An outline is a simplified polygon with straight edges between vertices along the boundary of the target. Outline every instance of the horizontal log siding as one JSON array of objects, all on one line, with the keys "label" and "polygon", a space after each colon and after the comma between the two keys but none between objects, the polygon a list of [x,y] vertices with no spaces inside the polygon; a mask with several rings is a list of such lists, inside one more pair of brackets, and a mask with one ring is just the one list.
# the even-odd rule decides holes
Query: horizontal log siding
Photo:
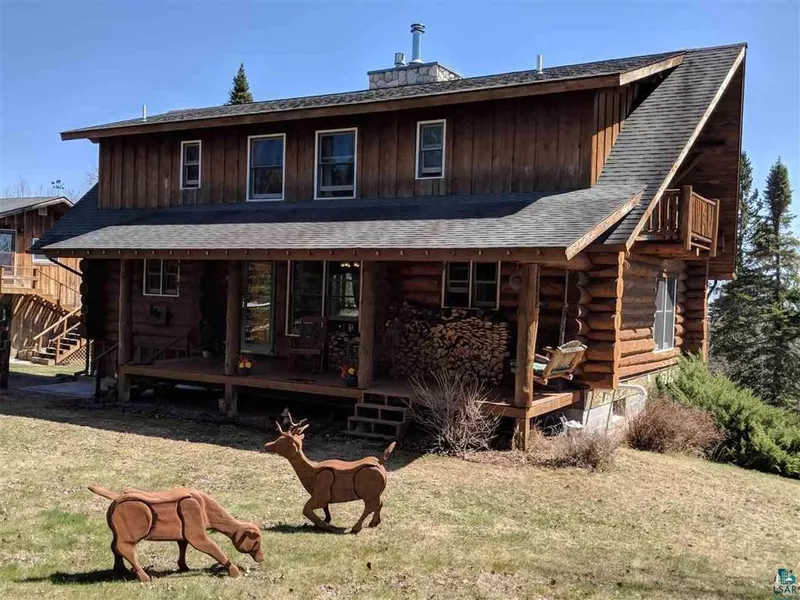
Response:
[{"label": "horizontal log siding", "polygon": [[[357,196],[362,197],[396,197],[585,188],[591,183],[597,122],[595,95],[592,91],[561,94],[337,118],[309,120],[105,138],[100,141],[99,200],[100,207],[157,207],[182,204],[240,202],[245,200],[247,180],[247,138],[251,135],[286,133],[285,200],[309,200],[313,198],[315,130],[358,127]],[[447,119],[445,178],[417,181],[415,177],[416,127],[418,120]],[[201,189],[180,190],[180,141],[202,140]]]}]

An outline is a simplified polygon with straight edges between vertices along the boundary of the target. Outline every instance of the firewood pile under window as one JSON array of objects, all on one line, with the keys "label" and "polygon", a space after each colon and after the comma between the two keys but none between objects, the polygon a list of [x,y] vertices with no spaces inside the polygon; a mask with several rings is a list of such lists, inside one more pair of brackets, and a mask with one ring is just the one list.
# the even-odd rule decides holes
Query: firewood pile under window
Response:
[{"label": "firewood pile under window", "polygon": [[460,309],[434,309],[417,307],[405,302],[387,324],[387,334],[394,377],[424,376],[437,369],[459,370],[476,376],[490,384],[500,384],[503,378],[504,366],[509,350],[511,335],[511,325],[495,313]]}]

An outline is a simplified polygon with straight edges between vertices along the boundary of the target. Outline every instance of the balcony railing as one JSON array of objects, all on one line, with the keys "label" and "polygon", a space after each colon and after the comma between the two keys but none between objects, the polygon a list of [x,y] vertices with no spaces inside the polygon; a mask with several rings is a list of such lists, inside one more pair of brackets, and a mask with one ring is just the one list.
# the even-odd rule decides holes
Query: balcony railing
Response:
[{"label": "balcony railing", "polygon": [[707,250],[712,257],[716,256],[719,218],[719,200],[706,198],[694,192],[691,186],[684,186],[680,189],[672,189],[666,190],[654,208],[640,236],[641,240],[681,243],[685,251],[698,250]]}]

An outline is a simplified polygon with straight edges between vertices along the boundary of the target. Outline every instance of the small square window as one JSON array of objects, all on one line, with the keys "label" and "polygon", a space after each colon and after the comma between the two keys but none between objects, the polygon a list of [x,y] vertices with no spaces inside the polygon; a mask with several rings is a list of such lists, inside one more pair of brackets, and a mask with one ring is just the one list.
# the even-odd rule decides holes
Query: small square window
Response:
[{"label": "small square window", "polygon": [[444,165],[445,121],[419,122],[417,134],[417,170],[416,179],[433,178],[441,178],[444,174]]},{"label": "small square window", "polygon": [[486,308],[493,309],[497,308],[497,298],[499,286],[499,263],[466,263],[446,263],[444,282],[443,306],[455,308]]},{"label": "small square window", "polygon": [[201,141],[188,141],[181,143],[181,189],[196,189],[200,187]]},{"label": "small square window", "polygon": [[144,264],[144,287],[143,294],[150,296],[166,296],[177,297],[179,293],[179,260],[145,259]]}]

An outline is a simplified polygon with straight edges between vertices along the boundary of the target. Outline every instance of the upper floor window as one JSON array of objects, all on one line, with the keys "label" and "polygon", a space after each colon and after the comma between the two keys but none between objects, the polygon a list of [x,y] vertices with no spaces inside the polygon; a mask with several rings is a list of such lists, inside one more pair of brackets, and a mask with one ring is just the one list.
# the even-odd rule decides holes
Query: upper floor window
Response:
[{"label": "upper floor window", "polygon": [[[33,264],[45,264],[49,265],[50,262],[45,254],[37,253],[32,253],[32,260]],[[38,237],[34,237],[32,240],[31,246],[33,246],[37,243],[39,239]]]},{"label": "upper floor window", "polygon": [[416,179],[435,178],[442,178],[444,174],[444,147],[446,131],[445,120],[436,121],[420,121],[417,125],[417,170]]},{"label": "upper floor window", "polygon": [[181,143],[181,189],[193,189],[200,188],[201,180],[201,141],[185,141]]},{"label": "upper floor window", "polygon": [[179,277],[180,261],[172,259],[145,259],[144,264],[144,279],[143,294],[150,296],[166,296],[177,297],[179,294]]},{"label": "upper floor window", "polygon": [[453,262],[446,263],[445,270],[442,303],[443,307],[476,308],[497,308],[499,303],[499,292],[500,264],[495,262]]},{"label": "upper floor window", "polygon": [[675,313],[677,280],[673,277],[657,278],[656,303],[656,307],[654,327],[654,334],[656,350],[665,350],[673,348],[675,344]]},{"label": "upper floor window", "polygon": [[340,130],[317,131],[316,152],[315,198],[356,198],[356,159],[357,129],[344,129]]},{"label": "upper floor window", "polygon": [[284,190],[285,134],[250,136],[248,140],[249,147],[248,154],[249,169],[248,180],[248,200],[279,200],[283,198]]}]

